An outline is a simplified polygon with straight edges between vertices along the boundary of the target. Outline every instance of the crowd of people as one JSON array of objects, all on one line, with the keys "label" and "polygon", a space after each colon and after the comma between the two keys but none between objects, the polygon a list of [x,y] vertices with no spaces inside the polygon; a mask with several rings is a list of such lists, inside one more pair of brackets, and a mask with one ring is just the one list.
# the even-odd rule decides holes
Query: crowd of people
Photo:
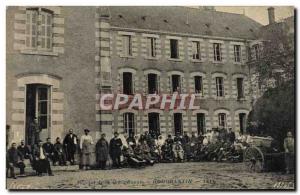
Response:
[{"label": "crowd of people", "polygon": [[[64,137],[63,141],[57,136],[54,145],[49,137],[44,144],[40,139],[31,145],[26,145],[23,139],[18,147],[13,142],[7,153],[7,176],[9,170],[12,178],[16,178],[14,167],[19,168],[21,176],[25,174],[25,165],[24,160],[28,160],[33,169],[40,176],[47,172],[51,177],[52,173],[51,166],[63,166],[79,164],[79,168],[84,170],[95,169],[117,169],[125,167],[139,167],[152,166],[156,163],[199,161],[212,161],[221,162],[225,161],[236,162],[242,162],[244,149],[248,147],[251,142],[251,136],[246,134],[244,135],[237,135],[230,129],[217,129],[207,130],[205,134],[198,134],[194,132],[190,135],[186,131],[181,135],[172,136],[170,133],[166,138],[162,135],[151,134],[147,131],[140,135],[129,134],[128,136],[120,135],[115,131],[113,138],[108,141],[104,132],[94,145],[93,137],[89,134],[91,130],[85,129],[80,139],[74,134],[71,128],[68,134]],[[77,162],[75,155],[79,153],[80,160]],[[92,162],[94,153],[96,160],[96,164]],[[290,138],[285,145],[290,145]]]}]

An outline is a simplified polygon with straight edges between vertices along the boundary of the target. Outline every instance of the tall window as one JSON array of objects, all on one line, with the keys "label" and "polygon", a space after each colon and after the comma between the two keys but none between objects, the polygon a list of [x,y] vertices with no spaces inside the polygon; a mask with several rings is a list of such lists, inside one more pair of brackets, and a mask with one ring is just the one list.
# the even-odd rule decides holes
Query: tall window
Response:
[{"label": "tall window", "polygon": [[171,56],[169,57],[176,59],[180,58],[179,57],[178,42],[178,40],[174,39],[170,39],[170,50]]},{"label": "tall window", "polygon": [[254,51],[254,57],[256,60],[260,59],[260,49],[259,44],[255,44],[253,47]]},{"label": "tall window", "polygon": [[195,89],[195,93],[199,94],[203,94],[203,88],[202,77],[200,76],[196,76],[194,77]]},{"label": "tall window", "polygon": [[158,75],[156,74],[148,74],[148,93],[151,94],[155,94],[159,93],[159,84]]},{"label": "tall window", "polygon": [[123,54],[126,56],[132,56],[132,39],[131,35],[123,35]]},{"label": "tall window", "polygon": [[53,23],[53,14],[51,11],[44,9],[32,8],[34,9],[27,9],[26,12],[26,47],[31,49],[35,49],[39,48],[43,50],[51,50],[52,48],[52,41],[53,37],[52,33]]},{"label": "tall window", "polygon": [[41,35],[40,33],[41,41],[41,48],[43,49],[47,49],[47,50],[51,49],[52,45],[52,14],[45,12],[41,12]]},{"label": "tall window", "polygon": [[148,55],[150,57],[156,57],[156,38],[150,37],[148,39],[147,37],[147,41]]},{"label": "tall window", "polygon": [[239,99],[244,98],[244,89],[243,82],[243,78],[237,78],[237,98]]},{"label": "tall window", "polygon": [[240,131],[242,134],[245,133],[246,127],[246,114],[244,113],[240,113],[239,115],[239,119]]},{"label": "tall window", "polygon": [[218,116],[219,127],[227,128],[225,127],[227,127],[226,118],[226,114],[224,113],[219,113]]},{"label": "tall window", "polygon": [[182,119],[182,114],[180,113],[174,113],[173,117],[174,121],[174,131],[175,135],[182,135],[183,128]]},{"label": "tall window", "polygon": [[193,59],[201,60],[200,59],[200,42],[198,41],[193,41],[192,44],[192,55]]},{"label": "tall window", "polygon": [[134,134],[135,132],[135,127],[134,114],[132,113],[125,113],[123,114],[124,128],[124,132],[128,134]]},{"label": "tall window", "polygon": [[33,10],[28,9],[27,11],[26,9],[26,47],[29,48],[35,49],[37,46],[37,35],[38,35],[37,31],[38,27],[37,29],[38,22],[37,24],[38,13],[38,10],[36,9],[31,9]]},{"label": "tall window", "polygon": [[197,126],[198,136],[200,133],[203,134],[205,133],[205,114],[203,113],[198,113],[197,116]]},{"label": "tall window", "polygon": [[222,77],[216,77],[216,88],[217,96],[219,97],[223,97],[224,95],[224,81]]},{"label": "tall window", "polygon": [[172,92],[180,92],[181,90],[181,81],[180,83],[181,78],[180,75],[172,75],[171,80],[172,78],[172,84],[171,82],[172,86]]},{"label": "tall window", "polygon": [[237,62],[241,62],[241,46],[239,45],[234,45],[234,61]]},{"label": "tall window", "polygon": [[124,72],[123,75],[123,94],[132,95],[133,93],[133,80],[132,73],[128,72]]},{"label": "tall window", "polygon": [[221,43],[213,43],[214,55],[214,61],[222,61],[222,54],[221,47]]}]

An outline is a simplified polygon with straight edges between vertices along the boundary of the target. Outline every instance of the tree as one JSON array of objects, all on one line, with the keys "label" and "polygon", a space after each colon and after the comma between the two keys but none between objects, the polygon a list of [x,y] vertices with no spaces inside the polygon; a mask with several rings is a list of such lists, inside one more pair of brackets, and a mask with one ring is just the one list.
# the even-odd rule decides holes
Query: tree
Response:
[{"label": "tree", "polygon": [[279,143],[282,148],[283,144],[283,140],[286,136],[288,130],[294,132],[295,128],[295,84],[293,80],[289,80],[274,88],[270,88],[258,99],[253,107],[253,110],[249,113],[248,122],[248,129],[251,134],[258,135],[265,135],[273,137]]}]

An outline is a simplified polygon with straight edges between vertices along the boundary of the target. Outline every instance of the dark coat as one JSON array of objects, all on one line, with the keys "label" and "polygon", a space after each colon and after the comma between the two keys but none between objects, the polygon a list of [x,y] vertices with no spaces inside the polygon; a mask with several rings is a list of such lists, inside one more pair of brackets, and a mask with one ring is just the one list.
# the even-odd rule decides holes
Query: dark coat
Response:
[{"label": "dark coat", "polygon": [[23,158],[28,159],[30,158],[31,152],[29,147],[24,145],[24,146],[19,145],[17,148],[18,151],[22,154]]},{"label": "dark coat", "polygon": [[230,132],[228,135],[228,139],[232,144],[234,142],[236,138],[235,137],[235,133],[234,132]]},{"label": "dark coat", "polygon": [[71,138],[71,134],[67,134],[64,139],[63,141],[63,145],[66,146],[66,150],[69,152],[71,152],[75,153],[76,149],[76,144],[74,143],[78,143],[77,140],[77,136],[74,134],[73,133]]},{"label": "dark coat", "polygon": [[108,142],[106,140],[101,138],[101,140],[100,138],[96,144],[96,160],[97,162],[102,161],[107,161],[108,159],[109,151]]},{"label": "dark coat", "polygon": [[[33,147],[32,154],[34,158],[32,159],[36,160],[39,160],[40,156],[40,150],[39,146],[36,145]],[[45,147],[42,147],[43,149],[44,154],[47,160],[48,156],[47,153],[44,148]]]},{"label": "dark coat", "polygon": [[110,141],[109,150],[109,152],[112,158],[118,157],[121,156],[122,151],[121,150],[122,145],[123,145],[121,140],[120,138],[114,139],[116,138],[112,138]]},{"label": "dark coat", "polygon": [[7,156],[6,158],[8,163],[13,163],[15,165],[21,160],[23,160],[23,157],[20,151],[19,151],[15,148],[10,148],[10,150],[9,148],[7,152]]},{"label": "dark coat", "polygon": [[44,150],[47,154],[51,154],[54,153],[54,145],[51,143],[44,143],[43,146]]}]

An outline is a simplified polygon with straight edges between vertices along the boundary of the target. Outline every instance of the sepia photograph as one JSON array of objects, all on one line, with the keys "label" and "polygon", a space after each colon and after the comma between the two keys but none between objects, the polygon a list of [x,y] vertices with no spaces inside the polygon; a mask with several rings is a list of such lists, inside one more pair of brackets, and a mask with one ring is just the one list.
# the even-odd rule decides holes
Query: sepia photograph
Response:
[{"label": "sepia photograph", "polygon": [[38,6],[15,6],[6,6],[6,189],[10,191],[39,190],[90,190],[95,191],[118,190],[171,190],[224,191],[276,190],[296,191],[296,109],[295,26],[296,8],[292,6]]}]

